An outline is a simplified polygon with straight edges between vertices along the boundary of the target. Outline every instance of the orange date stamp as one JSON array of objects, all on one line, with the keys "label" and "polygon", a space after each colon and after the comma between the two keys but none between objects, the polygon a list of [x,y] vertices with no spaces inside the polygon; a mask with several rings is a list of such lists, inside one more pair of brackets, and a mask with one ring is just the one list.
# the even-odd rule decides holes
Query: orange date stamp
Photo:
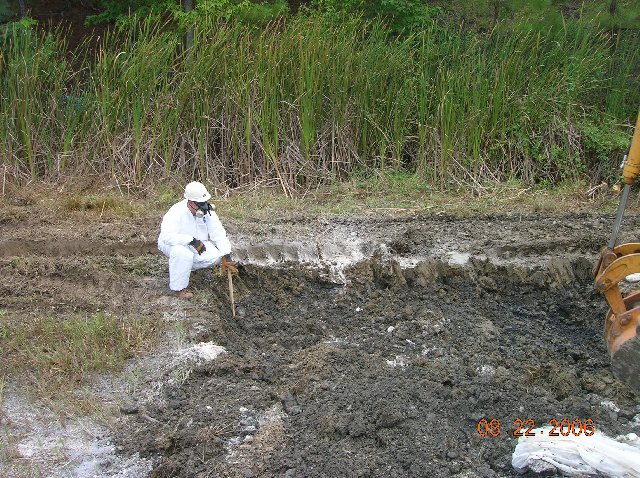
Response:
[{"label": "orange date stamp", "polygon": [[[513,422],[514,429],[509,433],[513,436],[519,437],[524,436],[535,436],[544,435],[557,437],[562,436],[566,437],[570,435],[577,436],[583,435],[588,436],[594,435],[595,431],[595,423],[591,418],[583,420],[578,418],[571,420],[566,418],[559,420],[555,418],[550,419],[547,423],[552,426],[550,430],[540,429],[534,430],[536,427],[535,420],[531,418],[524,420],[517,418]],[[489,419],[483,418],[477,422],[477,428],[478,434],[482,437],[497,437],[504,433],[503,425],[497,418]]]}]

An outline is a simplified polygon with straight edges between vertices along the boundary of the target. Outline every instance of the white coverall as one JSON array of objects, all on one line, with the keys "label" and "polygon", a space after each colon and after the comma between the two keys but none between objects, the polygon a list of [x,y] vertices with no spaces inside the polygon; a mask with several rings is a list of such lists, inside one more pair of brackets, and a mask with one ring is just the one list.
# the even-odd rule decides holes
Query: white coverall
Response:
[{"label": "white coverall", "polygon": [[[161,230],[158,240],[158,247],[169,259],[170,290],[179,291],[188,287],[191,271],[212,266],[220,262],[221,257],[231,252],[231,246],[224,229],[216,213],[212,211],[201,218],[195,217],[187,207],[187,200],[185,199],[172,206],[164,216],[161,225]],[[193,247],[188,245],[195,238],[200,240],[205,244],[206,250],[200,256]]]}]

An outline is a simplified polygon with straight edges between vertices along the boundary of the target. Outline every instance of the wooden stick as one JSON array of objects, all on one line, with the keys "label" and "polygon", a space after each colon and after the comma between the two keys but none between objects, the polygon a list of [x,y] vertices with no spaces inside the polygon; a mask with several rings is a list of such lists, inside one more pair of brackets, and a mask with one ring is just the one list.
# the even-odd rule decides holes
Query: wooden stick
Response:
[{"label": "wooden stick", "polygon": [[232,309],[232,315],[235,319],[236,314],[235,309],[234,293],[233,286],[232,275],[231,270],[227,269],[229,292]]}]

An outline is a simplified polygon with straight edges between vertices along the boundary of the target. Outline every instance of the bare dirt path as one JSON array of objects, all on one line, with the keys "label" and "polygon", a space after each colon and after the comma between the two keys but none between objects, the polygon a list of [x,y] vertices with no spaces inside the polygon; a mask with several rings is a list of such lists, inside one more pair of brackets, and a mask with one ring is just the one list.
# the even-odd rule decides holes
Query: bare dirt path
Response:
[{"label": "bare dirt path", "polygon": [[[514,476],[510,461],[515,444],[513,420],[531,418],[540,426],[552,419],[594,419],[597,429],[611,436],[640,431],[640,401],[612,377],[601,331],[607,304],[592,288],[591,268],[599,248],[607,241],[613,217],[594,214],[540,215],[518,214],[462,218],[445,215],[409,215],[381,217],[332,217],[239,221],[223,220],[243,266],[236,280],[237,320],[231,317],[225,279],[211,270],[194,274],[195,299],[183,303],[167,295],[167,262],[154,248],[160,216],[131,220],[88,216],[81,220],[36,214],[28,208],[7,207],[0,216],[0,310],[7,316],[106,312],[128,317],[145,316],[179,325],[162,349],[137,361],[107,387],[102,381],[94,385],[101,395],[108,394],[121,411],[107,429],[109,452],[95,457],[91,474],[79,472],[86,463],[72,456],[66,462],[72,476],[242,476],[456,476],[475,477]],[[3,406],[4,429],[15,432],[13,461],[30,435],[15,399],[21,389],[8,387]],[[498,419],[503,425],[499,437],[480,437],[475,426],[481,418]],[[626,217],[621,242],[640,238],[640,216]],[[42,465],[53,476],[66,476],[52,460]]]}]

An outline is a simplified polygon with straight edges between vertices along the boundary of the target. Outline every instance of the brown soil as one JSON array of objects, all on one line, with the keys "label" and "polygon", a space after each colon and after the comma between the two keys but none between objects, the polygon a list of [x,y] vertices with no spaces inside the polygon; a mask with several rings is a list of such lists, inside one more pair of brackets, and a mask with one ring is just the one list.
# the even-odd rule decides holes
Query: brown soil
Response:
[{"label": "brown soil", "polygon": [[[211,271],[193,273],[194,300],[182,302],[167,295],[167,260],[154,249],[160,214],[135,221],[86,215],[66,218],[41,214],[37,205],[12,204],[0,208],[0,309],[10,316],[105,311],[125,316],[149,315],[163,321],[182,317],[191,343],[214,342],[227,350],[216,359],[196,365],[179,379],[159,370],[149,374],[147,386],[163,382],[158,393],[131,392],[113,433],[119,454],[128,457],[137,453],[153,462],[153,477],[195,477],[454,476],[477,477],[514,476],[510,461],[516,442],[514,420],[532,418],[539,427],[553,419],[594,419],[597,429],[612,436],[636,430],[633,417],[640,413],[640,400],[613,377],[601,332],[607,304],[592,288],[591,270],[597,251],[607,240],[613,217],[595,214],[486,216],[463,219],[444,215],[385,218],[301,218],[285,220],[236,222],[223,219],[242,265],[234,284],[238,316],[232,319],[225,278]],[[502,435],[482,438],[476,430],[480,419],[500,419]],[[621,242],[640,236],[640,217],[626,217]],[[617,412],[602,404],[612,400],[621,411]]]}]

